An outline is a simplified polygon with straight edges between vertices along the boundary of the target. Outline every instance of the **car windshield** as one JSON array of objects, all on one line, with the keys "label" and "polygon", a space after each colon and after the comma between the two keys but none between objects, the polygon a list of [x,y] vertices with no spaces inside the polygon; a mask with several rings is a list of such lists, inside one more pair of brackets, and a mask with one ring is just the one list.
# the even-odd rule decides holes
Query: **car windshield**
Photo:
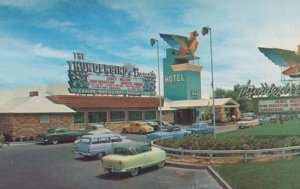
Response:
[{"label": "car windshield", "polygon": [[202,124],[196,123],[198,124],[194,124],[193,123],[192,128],[203,128],[208,126],[206,124]]},{"label": "car windshield", "polygon": [[90,138],[81,138],[80,140],[80,144],[81,143],[89,144],[90,142]]},{"label": "car windshield", "polygon": [[55,129],[51,128],[53,129],[50,129],[46,132],[50,133],[54,133],[55,131]]},{"label": "car windshield", "polygon": [[114,149],[113,154],[122,155],[133,155],[133,152],[126,148],[118,147]]}]

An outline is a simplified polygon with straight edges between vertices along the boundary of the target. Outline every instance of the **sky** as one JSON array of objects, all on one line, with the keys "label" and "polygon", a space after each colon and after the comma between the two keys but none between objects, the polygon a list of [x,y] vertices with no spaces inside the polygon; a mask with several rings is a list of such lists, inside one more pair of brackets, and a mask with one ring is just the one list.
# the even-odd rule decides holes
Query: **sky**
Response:
[{"label": "sky", "polygon": [[[275,65],[259,51],[258,47],[282,48],[296,51],[298,47],[300,38],[299,12],[300,0],[283,1],[279,0],[245,0],[241,1],[229,0],[111,0],[0,0],[0,89],[8,89],[41,86],[53,83],[68,83],[66,60],[72,60],[74,51],[84,52],[86,60],[96,63],[122,66],[126,63],[134,64],[143,72],[153,71],[157,72],[157,58],[156,49],[150,46],[149,38],[155,38],[159,40],[160,61],[161,69],[166,48],[170,48],[158,34],[165,33],[189,36],[190,32],[196,30],[201,34],[201,28],[208,25],[211,29],[215,88],[232,89],[235,84],[246,84],[249,79],[253,85],[258,86],[262,83],[281,85],[281,69]],[[201,74],[202,88],[202,97],[209,97],[211,93],[211,73],[210,44],[209,35],[204,36],[198,35],[199,46],[195,54],[200,57],[199,64],[204,67]]]}]

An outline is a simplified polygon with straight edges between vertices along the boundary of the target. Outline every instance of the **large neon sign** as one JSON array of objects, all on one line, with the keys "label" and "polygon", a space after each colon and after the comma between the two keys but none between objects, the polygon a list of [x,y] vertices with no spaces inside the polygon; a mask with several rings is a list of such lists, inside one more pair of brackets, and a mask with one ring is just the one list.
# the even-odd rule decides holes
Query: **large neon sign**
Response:
[{"label": "large neon sign", "polygon": [[139,72],[138,68],[133,65],[129,64],[123,66],[119,66],[77,61],[68,61],[69,69],[68,73],[69,79],[69,86],[70,84],[69,92],[79,94],[96,94],[119,95],[141,96],[142,95],[152,96],[156,95],[155,90],[156,76],[154,72],[145,73]]},{"label": "large neon sign", "polygon": [[271,97],[290,96],[299,96],[300,94],[300,84],[297,85],[293,83],[287,83],[286,85],[282,86],[276,86],[275,84],[271,84],[270,86],[265,83],[261,83],[261,87],[259,88],[258,88],[253,85],[251,85],[251,81],[250,79],[246,85],[240,85],[239,88],[239,98],[244,97],[246,97],[251,98],[255,96],[260,97],[258,96],[265,97]]}]

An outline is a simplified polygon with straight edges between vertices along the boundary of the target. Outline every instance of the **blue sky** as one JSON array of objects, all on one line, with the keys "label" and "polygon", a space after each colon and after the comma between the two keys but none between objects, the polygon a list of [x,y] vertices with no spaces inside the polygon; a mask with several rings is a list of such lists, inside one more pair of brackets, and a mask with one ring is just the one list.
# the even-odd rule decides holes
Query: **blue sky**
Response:
[{"label": "blue sky", "polygon": [[[0,0],[0,89],[39,86],[49,83],[68,83],[66,61],[73,58],[73,51],[85,52],[87,60],[104,64],[122,65],[127,62],[137,65],[141,71],[157,71],[156,52],[149,44],[149,39],[153,37],[159,39],[161,63],[168,45],[159,37],[159,33],[170,33],[188,36],[191,31],[196,30],[200,33],[203,26],[208,26],[212,28],[214,70],[215,87],[220,88],[231,89],[236,83],[245,84],[250,79],[254,85],[258,85],[262,82],[273,83],[280,85],[280,68],[274,64],[258,51],[258,46],[273,47],[296,50],[300,37],[299,13],[300,1],[296,0],[285,1],[279,0],[245,0],[241,1],[229,0],[125,0],[53,0],[49,1],[39,0]],[[200,63],[203,67],[202,74],[202,94],[205,98],[211,94],[210,84],[211,80],[209,41],[209,36],[198,35],[199,44],[196,55],[200,57]]]}]

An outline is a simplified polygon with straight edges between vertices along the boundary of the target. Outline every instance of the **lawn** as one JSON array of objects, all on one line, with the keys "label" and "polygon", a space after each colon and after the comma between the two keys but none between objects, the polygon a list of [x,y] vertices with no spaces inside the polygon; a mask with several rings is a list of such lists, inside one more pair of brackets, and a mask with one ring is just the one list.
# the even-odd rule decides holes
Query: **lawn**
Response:
[{"label": "lawn", "polygon": [[231,140],[235,140],[243,136],[252,136],[256,138],[273,137],[279,138],[280,139],[285,138],[288,136],[299,136],[300,138],[300,120],[298,119],[293,119],[295,120],[291,120],[284,122],[284,124],[275,123],[271,123],[260,126],[250,128],[240,129],[231,132],[221,133],[217,135],[217,139],[220,140],[227,139]]},{"label": "lawn", "polygon": [[[245,163],[229,164],[214,166],[215,170],[226,180],[233,189],[293,189],[300,188],[299,169],[300,171],[300,157],[297,157],[291,160],[280,160],[267,162],[251,163],[253,162]],[[251,128],[244,129],[240,129],[231,132],[218,134],[217,137],[218,140],[226,139],[233,140],[237,140],[243,136],[252,136],[255,138],[276,137],[280,140],[289,136],[300,136],[300,120],[291,120],[281,124],[267,124],[262,126]]]},{"label": "lawn", "polygon": [[242,163],[222,165],[214,166],[214,168],[230,186],[234,189],[296,189],[300,187],[300,178],[299,180],[300,172],[299,174],[300,166],[300,158],[296,158],[292,160],[281,160],[268,162],[252,163]]}]

